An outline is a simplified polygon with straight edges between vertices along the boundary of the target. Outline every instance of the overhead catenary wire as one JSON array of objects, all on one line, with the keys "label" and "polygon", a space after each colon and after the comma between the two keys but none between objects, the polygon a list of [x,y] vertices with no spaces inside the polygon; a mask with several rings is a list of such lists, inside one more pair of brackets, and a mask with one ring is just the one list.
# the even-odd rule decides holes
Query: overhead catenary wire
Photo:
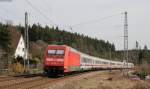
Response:
[{"label": "overhead catenary wire", "polygon": [[[39,19],[32,14],[30,13],[28,13],[28,19],[29,17],[28,21],[29,25],[38,24],[39,24]],[[42,21],[45,23],[43,24],[48,24],[47,21],[46,22],[43,18]],[[30,18],[36,18],[34,19],[30,20],[32,19]]]},{"label": "overhead catenary wire", "polygon": [[49,6],[48,2],[45,0],[41,1],[43,2],[43,5],[44,3],[47,8],[47,10],[51,10],[52,12],[52,8],[50,7]]},{"label": "overhead catenary wire", "polygon": [[122,14],[124,13],[118,13],[116,14],[111,15],[98,19],[91,20],[84,22],[82,22],[77,24],[71,25],[72,28],[78,26],[84,25],[92,23],[94,23],[108,19],[118,15]]},{"label": "overhead catenary wire", "polygon": [[[79,23],[77,24],[66,26],[62,26],[55,23],[46,15],[42,12],[41,11],[40,9],[39,9],[28,0],[25,0],[27,3],[28,4],[37,12],[42,16],[44,16],[42,17],[46,19],[45,20],[49,21],[55,26],[61,27],[65,27],[69,28],[72,32],[74,32],[73,29],[74,27],[78,26],[87,25],[85,24],[95,23],[99,21],[103,21],[104,20],[112,17],[118,15],[118,13],[116,14],[115,14],[108,16],[98,19],[88,21]],[[123,14],[121,13],[120,13],[119,14]],[[47,3],[46,2],[46,4],[47,4]]]},{"label": "overhead catenary wire", "polygon": [[53,22],[49,17],[44,14],[35,6],[28,0],[25,0],[29,6],[30,5],[35,11],[36,9],[36,13],[37,12],[42,16],[44,16],[42,17],[46,19],[44,20],[48,20],[47,21],[52,23],[53,25],[58,26],[58,25]]},{"label": "overhead catenary wire", "polygon": [[[50,3],[45,0],[42,1],[42,2],[44,5],[46,9],[47,11],[48,9],[48,14],[47,15],[51,16],[52,12],[52,8],[48,6],[52,6],[48,4]],[[44,23],[47,24],[47,22]],[[57,25],[58,27],[58,24]]]},{"label": "overhead catenary wire", "polygon": [[[27,3],[28,4],[37,12],[42,16],[44,16],[42,17],[46,19],[45,20],[49,21],[55,26],[61,27],[65,27],[69,28],[73,33],[74,31],[73,30],[76,26],[80,26],[92,23],[94,23],[105,20],[106,19],[108,19],[112,17],[116,16],[123,13],[119,13],[108,16],[98,19],[90,20],[91,21],[82,22],[77,24],[66,26],[59,25],[55,23],[46,15],[42,12],[41,11],[40,9],[39,9],[28,0],[25,0]],[[46,2],[46,4],[47,4],[47,3]]]},{"label": "overhead catenary wire", "polygon": [[68,26],[64,26],[67,27],[73,32],[74,32],[73,28],[75,28],[75,27],[89,24],[96,23],[100,21],[104,21],[105,20],[113,17],[121,14],[125,14],[123,13],[115,13],[117,14],[110,15],[102,18],[91,20],[84,22],[83,22],[76,24]]}]

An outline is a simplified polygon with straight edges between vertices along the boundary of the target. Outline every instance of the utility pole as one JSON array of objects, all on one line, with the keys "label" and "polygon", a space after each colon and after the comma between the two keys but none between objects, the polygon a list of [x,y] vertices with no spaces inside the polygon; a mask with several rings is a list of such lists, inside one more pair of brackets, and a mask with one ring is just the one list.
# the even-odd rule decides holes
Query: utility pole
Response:
[{"label": "utility pole", "polygon": [[[127,12],[124,12],[124,49],[123,62],[124,63],[123,66],[123,76],[125,76],[125,69],[128,68],[128,23],[127,16]],[[127,64],[126,65],[126,63],[127,63]]]},{"label": "utility pole", "polygon": [[138,65],[139,59],[138,61],[139,57],[139,43],[140,42],[136,41],[136,53],[135,51],[136,56],[136,60],[135,60]]},{"label": "utility pole", "polygon": [[[125,15],[124,18],[124,60],[126,60],[127,64],[129,60],[128,59],[128,23],[127,16],[127,12],[125,12],[124,15]],[[128,65],[127,66],[128,68]]]},{"label": "utility pole", "polygon": [[[28,13],[27,12],[25,12],[25,59],[24,62],[25,62],[25,60],[27,60],[27,72],[29,72],[29,56],[28,56],[29,55],[29,36],[28,36]],[[26,66],[24,65],[26,67]],[[26,64],[26,63],[25,63]]]},{"label": "utility pole", "polygon": [[109,65],[110,69],[109,67],[110,71],[111,73],[111,54],[112,56],[111,50],[111,46],[110,48],[110,60]]}]

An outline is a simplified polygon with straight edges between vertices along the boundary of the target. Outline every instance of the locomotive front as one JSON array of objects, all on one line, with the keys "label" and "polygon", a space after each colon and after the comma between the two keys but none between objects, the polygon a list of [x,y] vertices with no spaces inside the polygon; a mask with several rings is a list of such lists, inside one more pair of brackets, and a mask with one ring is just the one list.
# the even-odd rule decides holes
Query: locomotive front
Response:
[{"label": "locomotive front", "polygon": [[62,74],[64,71],[64,65],[65,51],[65,47],[63,46],[58,46],[52,45],[54,46],[51,45],[47,47],[45,51],[44,58],[44,72],[46,72],[48,74]]}]

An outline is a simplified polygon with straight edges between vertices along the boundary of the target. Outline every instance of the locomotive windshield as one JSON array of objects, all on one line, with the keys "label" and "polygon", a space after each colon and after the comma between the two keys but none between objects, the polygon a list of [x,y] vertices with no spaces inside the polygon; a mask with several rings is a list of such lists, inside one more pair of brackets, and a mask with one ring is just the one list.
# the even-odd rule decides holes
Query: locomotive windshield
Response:
[{"label": "locomotive windshield", "polygon": [[63,55],[64,54],[64,50],[60,50],[50,49],[49,51],[48,49],[48,54],[51,55]]}]

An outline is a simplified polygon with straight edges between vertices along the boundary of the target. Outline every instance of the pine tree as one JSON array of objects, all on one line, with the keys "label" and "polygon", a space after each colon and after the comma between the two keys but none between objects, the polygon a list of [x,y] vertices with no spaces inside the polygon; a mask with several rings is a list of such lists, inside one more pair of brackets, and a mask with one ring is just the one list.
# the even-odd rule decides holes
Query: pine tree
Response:
[{"label": "pine tree", "polygon": [[8,50],[10,47],[10,43],[11,37],[10,39],[10,34],[9,30],[8,30],[6,25],[4,25],[0,24],[0,47],[5,50]]}]

